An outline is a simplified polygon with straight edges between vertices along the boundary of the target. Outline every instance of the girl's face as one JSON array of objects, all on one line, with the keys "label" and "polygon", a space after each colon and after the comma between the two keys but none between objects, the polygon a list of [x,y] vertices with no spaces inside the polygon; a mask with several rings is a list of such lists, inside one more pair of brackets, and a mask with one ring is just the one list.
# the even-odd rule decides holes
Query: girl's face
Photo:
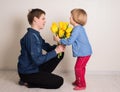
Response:
[{"label": "girl's face", "polygon": [[72,14],[70,17],[70,24],[74,26],[75,23],[72,17]]},{"label": "girl's face", "polygon": [[38,18],[37,18],[36,22],[37,24],[39,29],[43,29],[45,25],[46,21],[45,14],[43,14]]}]

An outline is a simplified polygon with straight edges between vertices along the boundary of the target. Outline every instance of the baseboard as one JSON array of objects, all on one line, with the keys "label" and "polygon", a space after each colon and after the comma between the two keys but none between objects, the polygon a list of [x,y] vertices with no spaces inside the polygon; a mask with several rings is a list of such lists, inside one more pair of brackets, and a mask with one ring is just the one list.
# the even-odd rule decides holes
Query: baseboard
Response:
[{"label": "baseboard", "polygon": [[[86,71],[86,74],[90,75],[90,74],[94,75],[92,74],[97,75],[120,75],[120,71]],[[53,72],[60,73],[74,73],[74,70],[56,70]],[[15,69],[0,69],[0,71],[16,71],[17,73],[17,70]]]}]

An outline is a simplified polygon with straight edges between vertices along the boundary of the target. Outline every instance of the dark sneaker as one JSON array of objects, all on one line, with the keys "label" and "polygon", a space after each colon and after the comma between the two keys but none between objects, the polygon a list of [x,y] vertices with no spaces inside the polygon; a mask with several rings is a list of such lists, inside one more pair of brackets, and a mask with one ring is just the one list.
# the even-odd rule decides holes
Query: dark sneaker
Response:
[{"label": "dark sneaker", "polygon": [[20,80],[18,83],[19,85],[23,86],[27,86],[28,84],[27,83]]}]

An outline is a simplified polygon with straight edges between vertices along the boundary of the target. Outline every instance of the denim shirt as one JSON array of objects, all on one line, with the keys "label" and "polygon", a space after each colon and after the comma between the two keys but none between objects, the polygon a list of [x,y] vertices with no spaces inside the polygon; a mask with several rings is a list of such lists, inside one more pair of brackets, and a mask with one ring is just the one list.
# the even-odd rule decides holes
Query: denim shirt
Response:
[{"label": "denim shirt", "polygon": [[73,57],[86,56],[93,54],[92,53],[92,49],[87,36],[84,28],[82,27],[84,26],[79,25],[77,26],[75,26],[72,31],[70,38],[66,39],[61,39],[60,42],[61,44],[68,45],[72,45],[72,47]]},{"label": "denim shirt", "polygon": [[[31,28],[28,28],[28,31],[20,41],[21,47],[21,53],[18,59],[18,72],[22,74],[26,74],[39,72],[39,66],[44,63],[53,58],[56,56],[57,56],[57,55],[54,49],[55,49],[56,45],[52,46],[45,42],[45,41],[41,36],[39,32]],[[42,53],[42,50],[44,50],[48,53],[44,54]]]}]

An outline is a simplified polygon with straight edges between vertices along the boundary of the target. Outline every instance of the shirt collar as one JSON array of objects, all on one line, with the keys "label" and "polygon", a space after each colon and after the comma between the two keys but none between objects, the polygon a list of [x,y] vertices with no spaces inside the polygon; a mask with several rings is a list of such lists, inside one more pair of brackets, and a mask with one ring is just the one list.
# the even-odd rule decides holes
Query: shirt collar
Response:
[{"label": "shirt collar", "polygon": [[27,30],[33,33],[39,34],[41,33],[36,30],[32,28],[27,28]]}]

